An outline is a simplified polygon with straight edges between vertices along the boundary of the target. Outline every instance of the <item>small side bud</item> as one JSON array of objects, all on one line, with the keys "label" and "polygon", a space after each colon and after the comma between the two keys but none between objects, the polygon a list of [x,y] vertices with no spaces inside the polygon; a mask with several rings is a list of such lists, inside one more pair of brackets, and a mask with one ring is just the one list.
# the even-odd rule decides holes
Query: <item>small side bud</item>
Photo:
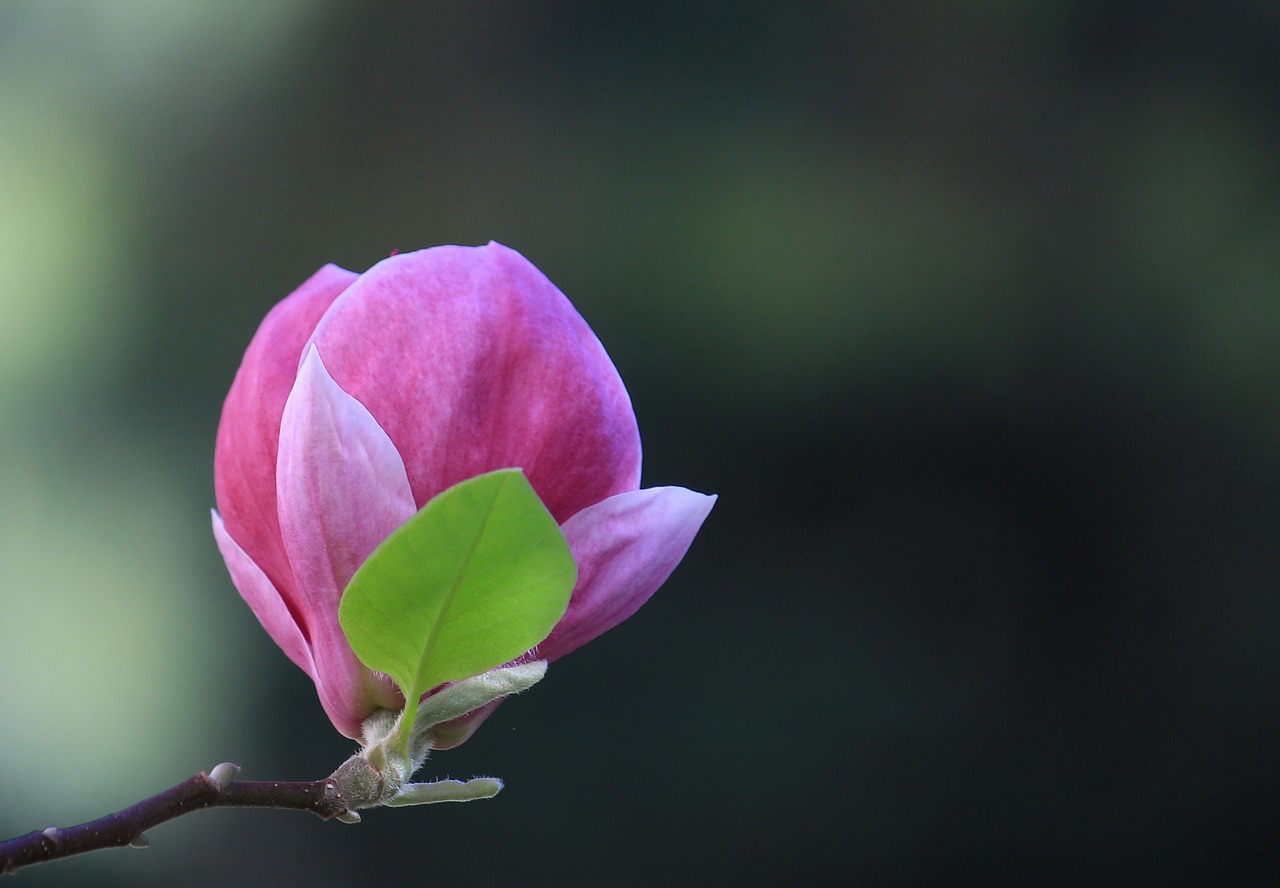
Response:
[{"label": "small side bud", "polygon": [[342,813],[335,815],[335,819],[342,823],[355,824],[361,822],[361,816],[357,812],[348,810]]},{"label": "small side bud", "polygon": [[237,777],[241,769],[238,765],[228,762],[224,762],[215,766],[209,773],[209,778],[216,784],[220,790],[225,790]]},{"label": "small side bud", "polygon": [[130,839],[129,846],[135,848],[144,848],[149,847],[150,841],[145,833],[139,833]]}]

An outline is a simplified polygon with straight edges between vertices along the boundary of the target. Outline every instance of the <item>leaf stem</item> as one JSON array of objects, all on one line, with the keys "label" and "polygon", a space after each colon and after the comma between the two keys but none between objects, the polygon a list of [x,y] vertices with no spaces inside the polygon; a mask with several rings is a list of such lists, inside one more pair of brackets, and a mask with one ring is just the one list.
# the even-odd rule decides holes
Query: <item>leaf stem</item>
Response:
[{"label": "leaf stem", "polygon": [[146,830],[196,810],[217,807],[255,807],[310,811],[325,820],[347,814],[351,809],[332,778],[316,781],[292,782],[233,780],[238,768],[232,765],[221,765],[213,770],[214,776],[201,772],[173,787],[124,809],[89,822],[64,829],[52,827],[0,842],[0,875],[9,874],[22,867],[104,848],[129,846],[144,847],[148,844]]},{"label": "leaf stem", "polygon": [[401,716],[397,723],[398,737],[396,743],[398,750],[407,761],[411,758],[410,745],[412,734],[412,728],[419,706],[421,692],[405,694],[405,707]]}]

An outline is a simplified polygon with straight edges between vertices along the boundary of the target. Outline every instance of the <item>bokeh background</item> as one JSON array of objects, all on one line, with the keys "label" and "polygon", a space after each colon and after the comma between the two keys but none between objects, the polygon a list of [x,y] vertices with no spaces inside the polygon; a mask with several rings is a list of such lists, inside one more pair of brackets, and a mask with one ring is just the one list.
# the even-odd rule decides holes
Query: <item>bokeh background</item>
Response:
[{"label": "bokeh background", "polygon": [[351,751],[322,714],[310,684],[268,640],[227,579],[208,530],[213,440],[222,398],[261,315],[325,261],[360,271],[396,249],[497,240],[521,250],[561,286],[599,333],[629,384],[646,442],[645,485],[681,484],[722,497],[684,565],[637,618],[557,665],[540,688],[504,706],[470,743],[428,764],[437,776],[503,775],[509,789],[491,803],[375,812],[354,828],[288,812],[205,811],[154,830],[149,851],[110,851],[23,872],[30,886],[441,884],[1275,885],[1280,879],[1280,351],[1280,7],[1264,0],[1003,3],[504,0],[411,3],[325,0],[6,0],[0,7],[0,835],[85,821],[229,759],[260,780],[320,778]]}]

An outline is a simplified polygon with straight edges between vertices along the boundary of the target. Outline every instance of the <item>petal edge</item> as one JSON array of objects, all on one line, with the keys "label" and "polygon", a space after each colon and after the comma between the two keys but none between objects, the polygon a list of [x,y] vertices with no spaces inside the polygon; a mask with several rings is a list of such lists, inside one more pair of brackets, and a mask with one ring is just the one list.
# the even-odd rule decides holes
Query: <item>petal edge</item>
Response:
[{"label": "petal edge", "polygon": [[215,539],[235,585],[243,598],[268,634],[292,662],[314,679],[316,672],[309,646],[284,600],[266,575],[229,534],[219,513],[215,510],[211,510]]},{"label": "petal edge", "polygon": [[632,616],[662,585],[682,559],[717,498],[678,487],[660,487],[614,495],[573,515],[562,527],[578,565],[579,578],[566,614],[536,650],[538,657],[551,661],[567,654]]}]

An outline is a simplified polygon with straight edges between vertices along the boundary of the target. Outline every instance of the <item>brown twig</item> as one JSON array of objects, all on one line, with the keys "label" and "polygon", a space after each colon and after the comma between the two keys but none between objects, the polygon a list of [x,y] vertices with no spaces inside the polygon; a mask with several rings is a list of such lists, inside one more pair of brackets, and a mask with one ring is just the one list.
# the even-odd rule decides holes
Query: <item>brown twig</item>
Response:
[{"label": "brown twig", "polygon": [[171,788],[122,810],[83,824],[63,829],[52,827],[0,842],[0,875],[12,873],[21,867],[109,847],[145,847],[148,843],[146,831],[159,824],[200,809],[218,807],[258,807],[309,811],[324,819],[350,814],[350,808],[333,779],[301,782],[234,781],[238,766],[225,764],[213,769],[212,776],[202,772]]}]

